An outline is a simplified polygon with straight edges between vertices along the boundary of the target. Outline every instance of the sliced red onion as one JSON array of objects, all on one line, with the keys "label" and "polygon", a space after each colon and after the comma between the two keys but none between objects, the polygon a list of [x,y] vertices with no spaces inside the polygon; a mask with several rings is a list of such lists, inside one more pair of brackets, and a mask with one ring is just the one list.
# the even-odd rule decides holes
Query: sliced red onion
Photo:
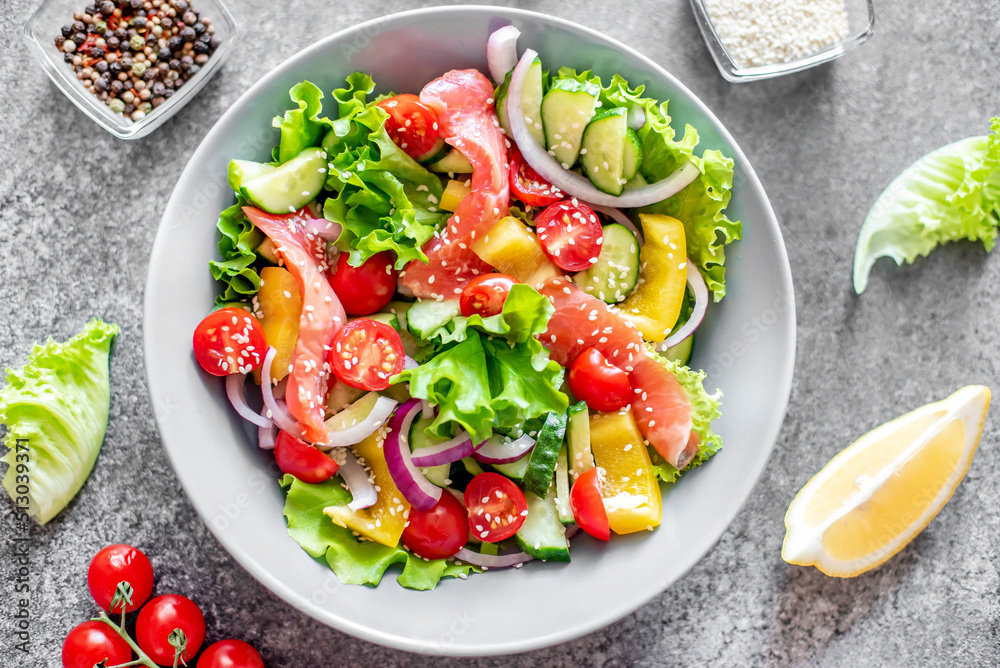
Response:
[{"label": "sliced red onion", "polygon": [[692,312],[686,323],[678,330],[657,346],[657,350],[661,352],[680,343],[692,335],[701,323],[705,315],[709,299],[707,286],[701,273],[692,261],[688,257],[687,262],[687,283],[695,299],[695,304]]},{"label": "sliced red onion", "polygon": [[584,177],[564,169],[554,157],[550,155],[534,141],[526,124],[521,110],[523,92],[526,75],[537,54],[534,50],[527,49],[522,56],[512,74],[507,97],[507,114],[512,136],[526,161],[540,176],[572,197],[603,206],[622,208],[640,207],[662,201],[674,195],[695,180],[700,174],[699,168],[689,161],[664,179],[648,185],[625,191],[621,196],[612,196],[598,190]]},{"label": "sliced red onion", "polygon": [[474,447],[471,439],[466,432],[459,430],[455,437],[443,443],[417,449],[411,455],[411,462],[418,467],[423,468],[447,464],[457,461],[474,454]]},{"label": "sliced red onion", "polygon": [[637,104],[628,109],[627,120],[628,127],[633,130],[637,131],[643,127],[646,120],[645,108]]},{"label": "sliced red onion", "polygon": [[277,428],[273,423],[268,427],[258,427],[258,434],[259,446],[260,448],[269,450],[274,449],[276,440]]},{"label": "sliced red onion", "polygon": [[272,424],[272,420],[254,411],[246,402],[244,395],[244,387],[246,374],[231,374],[227,377],[226,384],[227,395],[231,403],[239,415],[259,427],[268,427]]},{"label": "sliced red onion", "polygon": [[[399,402],[384,396],[379,396],[368,415],[357,420],[357,422],[341,430],[329,429],[326,445],[332,447],[342,447],[357,444],[378,430],[386,422]],[[370,395],[366,395],[345,410],[350,410]]]},{"label": "sliced red onion", "polygon": [[261,381],[262,396],[264,405],[274,423],[281,429],[300,439],[302,433],[300,425],[290,414],[284,404],[275,399],[272,389],[271,367],[277,351],[274,347],[270,345],[262,366]]},{"label": "sliced red onion", "polygon": [[344,449],[345,458],[338,471],[347,486],[351,492],[353,499],[348,505],[350,509],[355,511],[375,505],[377,498],[377,491],[367,472],[363,469],[351,449]]},{"label": "sliced red onion", "polygon": [[518,460],[531,452],[535,445],[535,439],[526,434],[515,440],[504,442],[504,437],[498,436],[492,437],[480,445],[472,455],[479,462],[490,464],[507,464]]},{"label": "sliced red onion", "polygon": [[411,398],[397,409],[389,424],[389,433],[383,445],[383,451],[390,474],[397,487],[410,504],[419,511],[428,511],[440,500],[442,489],[430,483],[411,461],[409,441],[409,430],[420,409],[421,400]]},{"label": "sliced red onion", "polygon": [[306,219],[303,223],[303,227],[306,234],[321,238],[329,242],[334,242],[341,234],[342,229],[340,224],[323,218]]},{"label": "sliced red onion", "polygon": [[520,33],[515,27],[508,25],[497,30],[490,35],[487,44],[487,60],[490,74],[497,86],[502,83],[507,75],[517,64],[516,43]]},{"label": "sliced red onion", "polygon": [[413,358],[406,354],[403,369],[406,370],[411,370],[416,369],[419,365]]},{"label": "sliced red onion", "polygon": [[286,376],[276,384],[273,387],[272,393],[275,399],[284,399],[287,386],[288,382],[288,376]]},{"label": "sliced red onion", "polygon": [[478,553],[463,547],[454,556],[455,558],[475,566],[490,568],[504,568],[514,566],[532,561],[533,557],[524,552],[500,555],[490,555]]},{"label": "sliced red onion", "polygon": [[623,212],[615,208],[596,205],[588,202],[583,204],[585,204],[596,212],[602,213],[611,218],[616,222],[624,226],[632,232],[640,243],[644,240],[642,232],[636,224]]}]

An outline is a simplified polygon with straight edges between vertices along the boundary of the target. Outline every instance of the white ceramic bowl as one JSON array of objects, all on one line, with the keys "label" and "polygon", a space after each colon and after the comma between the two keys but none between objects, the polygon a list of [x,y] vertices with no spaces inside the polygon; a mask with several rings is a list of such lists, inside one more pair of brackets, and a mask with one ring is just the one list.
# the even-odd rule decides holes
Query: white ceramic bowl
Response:
[{"label": "white ceramic bowl", "polygon": [[[791,275],[779,229],[765,193],[742,151],[719,121],[686,87],[654,63],[623,44],[569,22],[525,11],[484,7],[456,7],[421,10],[390,16],[351,28],[312,45],[278,67],[244,94],[216,124],[189,162],[167,206],[154,245],[145,297],[145,355],[151,395],[164,445],[184,489],[204,521],[237,561],[275,594],[317,620],[372,642],[427,654],[478,655],[523,651],[564,641],[606,625],[645,603],[687,572],[721,536],[747,498],[766,463],[784,417],[794,361],[795,323]],[[450,68],[485,67],[485,44],[491,30],[511,22],[522,31],[521,46],[535,48],[549,67],[592,68],[606,78],[617,71],[658,99],[668,99],[676,128],[691,122],[701,134],[700,148],[717,148],[736,159],[737,169],[729,215],[744,221],[744,239],[727,250],[728,295],[721,305],[713,305],[698,338],[693,365],[709,369],[708,385],[724,389],[723,416],[714,426],[724,439],[724,449],[706,465],[690,473],[664,493],[664,522],[655,532],[621,537],[602,545],[585,536],[574,539],[571,564],[532,563],[519,570],[493,571],[464,580],[446,580],[429,593],[404,589],[388,573],[379,587],[341,586],[328,567],[313,560],[286,534],[282,513],[283,499],[272,457],[260,451],[227,402],[222,382],[202,376],[191,352],[191,333],[211,308],[216,288],[207,269],[217,245],[215,225],[219,212],[233,202],[225,176],[229,158],[265,160],[278,137],[269,120],[288,106],[288,88],[306,78],[330,92],[353,70],[371,72],[382,91],[418,92],[422,85]]]}]

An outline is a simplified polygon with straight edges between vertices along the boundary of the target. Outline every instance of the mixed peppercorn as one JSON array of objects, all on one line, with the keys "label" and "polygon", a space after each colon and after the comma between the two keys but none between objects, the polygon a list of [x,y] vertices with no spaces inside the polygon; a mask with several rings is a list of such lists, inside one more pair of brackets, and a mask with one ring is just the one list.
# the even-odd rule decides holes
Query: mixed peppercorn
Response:
[{"label": "mixed peppercorn", "polygon": [[62,27],[54,42],[84,85],[115,112],[137,122],[173,95],[204,66],[219,44],[210,18],[201,16],[186,0],[104,0],[85,7],[83,11],[75,13],[73,22]]}]

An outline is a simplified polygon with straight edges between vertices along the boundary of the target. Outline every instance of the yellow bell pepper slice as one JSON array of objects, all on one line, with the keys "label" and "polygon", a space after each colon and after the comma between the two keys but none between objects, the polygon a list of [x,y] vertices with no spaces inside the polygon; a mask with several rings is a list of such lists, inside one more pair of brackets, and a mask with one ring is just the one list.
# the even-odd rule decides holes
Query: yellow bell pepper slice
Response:
[{"label": "yellow bell pepper slice", "polygon": [[452,179],[447,184],[440,201],[439,208],[445,211],[453,212],[456,211],[461,201],[471,193],[471,179],[467,179],[463,181]]},{"label": "yellow bell pepper slice", "polygon": [[260,320],[268,345],[274,347],[277,352],[271,367],[272,380],[280,380],[288,374],[299,332],[299,322],[302,309],[302,300],[294,279],[288,271],[281,267],[265,267],[260,271],[261,284],[257,297],[262,316]]},{"label": "yellow bell pepper slice", "polygon": [[471,248],[484,262],[528,285],[535,287],[547,279],[563,274],[546,256],[535,234],[514,216],[507,216],[498,221],[487,233],[473,242]]},{"label": "yellow bell pepper slice", "polygon": [[592,413],[590,419],[591,448],[597,466],[603,470],[602,494],[611,530],[620,535],[651,529],[662,522],[662,501],[659,485],[652,470],[651,460],[631,410],[626,412]]},{"label": "yellow bell pepper slice", "polygon": [[685,229],[681,221],[668,216],[657,214],[639,214],[645,240],[640,256],[640,275],[638,285],[628,298],[619,305],[620,314],[633,323],[646,341],[661,342],[666,338],[677,322],[683,302],[686,284],[686,265],[687,261]]}]

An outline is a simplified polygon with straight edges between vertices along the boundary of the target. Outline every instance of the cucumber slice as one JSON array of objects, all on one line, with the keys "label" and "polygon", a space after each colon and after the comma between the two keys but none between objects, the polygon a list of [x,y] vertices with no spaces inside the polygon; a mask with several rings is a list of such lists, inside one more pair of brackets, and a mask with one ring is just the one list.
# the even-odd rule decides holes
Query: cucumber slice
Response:
[{"label": "cucumber slice", "polygon": [[625,184],[624,190],[631,190],[639,188],[648,185],[648,181],[643,177],[641,173],[636,173],[634,177]]},{"label": "cucumber slice", "polygon": [[622,178],[627,182],[634,178],[638,173],[642,158],[642,151],[641,142],[636,131],[629,128],[626,133],[626,139],[623,160],[623,171]]},{"label": "cucumber slice", "polygon": [[591,82],[581,82],[571,79],[556,79],[542,100],[541,111],[547,146],[551,154],[567,169],[575,164],[579,155],[584,131],[594,115],[600,91],[600,87]]},{"label": "cucumber slice", "polygon": [[694,340],[694,333],[681,342],[667,349],[662,355],[666,358],[684,365],[688,364],[692,356]]},{"label": "cucumber slice", "polygon": [[570,561],[569,546],[556,504],[554,490],[550,488],[544,497],[540,497],[529,491],[524,492],[527,505],[527,515],[523,524],[516,534],[517,542],[526,553],[544,561]]},{"label": "cucumber slice", "polygon": [[430,334],[443,326],[461,313],[458,300],[447,300],[440,302],[432,300],[421,300],[412,304],[407,312],[407,329],[419,340],[429,338]]},{"label": "cucumber slice", "polygon": [[635,236],[628,228],[616,223],[604,227],[602,231],[603,237],[601,252],[596,263],[589,268],[575,275],[572,279],[587,292],[610,304],[618,303],[624,300],[637,283],[640,271],[639,245]]},{"label": "cucumber slice", "polygon": [[228,169],[228,184],[235,192],[239,193],[244,184],[256,177],[270,172],[276,169],[274,165],[234,159],[230,161]]},{"label": "cucumber slice", "polygon": [[[531,65],[526,75],[523,91],[521,109],[531,135],[540,146],[545,147],[545,135],[541,107],[543,97],[542,68],[540,60],[536,58]],[[510,73],[498,88],[494,96],[495,109],[501,126],[510,137],[511,132],[506,109],[506,102],[510,78]]]},{"label": "cucumber slice", "polygon": [[467,473],[473,477],[484,472],[484,470],[476,460],[471,457],[466,457],[460,460]]},{"label": "cucumber slice", "polygon": [[465,156],[459,150],[451,149],[442,157],[428,166],[428,170],[441,173],[468,174],[473,172],[473,166]]},{"label": "cucumber slice", "polygon": [[558,455],[555,474],[556,505],[560,522],[564,524],[570,524],[575,521],[570,504],[570,493],[567,444],[564,444],[560,450]]},{"label": "cucumber slice", "polygon": [[383,323],[388,325],[397,331],[401,330],[399,318],[393,313],[387,313],[379,312],[362,317],[372,320]]},{"label": "cucumber slice", "polygon": [[491,465],[493,469],[517,483],[522,483],[528,468],[530,457],[525,456],[520,459],[508,464],[499,464]]},{"label": "cucumber slice", "polygon": [[571,479],[574,483],[578,476],[593,467],[595,463],[590,444],[590,421],[589,410],[585,402],[581,401],[568,409],[568,431],[567,440]]},{"label": "cucumber slice", "polygon": [[[421,417],[414,421],[410,434],[411,451],[415,451],[420,448],[429,447],[443,442],[448,439],[435,439],[428,436],[424,430],[433,422],[433,418],[425,418]],[[451,464],[443,464],[438,466],[421,468],[419,469],[431,483],[441,487],[447,486],[451,482],[449,476]]]},{"label": "cucumber slice", "polygon": [[307,148],[294,158],[280,166],[243,183],[243,189],[250,200],[264,211],[276,214],[285,214],[296,211],[316,197],[322,189],[326,179],[327,160],[323,151],[319,148]]},{"label": "cucumber slice", "polygon": [[395,314],[400,324],[400,329],[406,329],[407,325],[406,314],[412,303],[400,301],[391,301],[385,306],[386,311]]},{"label": "cucumber slice", "polygon": [[444,139],[439,137],[431,149],[426,153],[417,158],[417,162],[426,166],[434,163],[443,158],[451,152],[451,147],[445,143]]},{"label": "cucumber slice", "polygon": [[582,140],[580,161],[585,174],[594,186],[603,192],[617,196],[623,192],[626,181],[623,177],[624,171],[624,154],[627,141],[627,112],[625,108],[617,107],[598,113],[585,129]]},{"label": "cucumber slice", "polygon": [[530,453],[527,469],[523,481],[525,490],[533,493],[537,496],[544,497],[552,483],[556,463],[566,430],[567,420],[567,414],[549,413],[537,437],[535,446]]}]

